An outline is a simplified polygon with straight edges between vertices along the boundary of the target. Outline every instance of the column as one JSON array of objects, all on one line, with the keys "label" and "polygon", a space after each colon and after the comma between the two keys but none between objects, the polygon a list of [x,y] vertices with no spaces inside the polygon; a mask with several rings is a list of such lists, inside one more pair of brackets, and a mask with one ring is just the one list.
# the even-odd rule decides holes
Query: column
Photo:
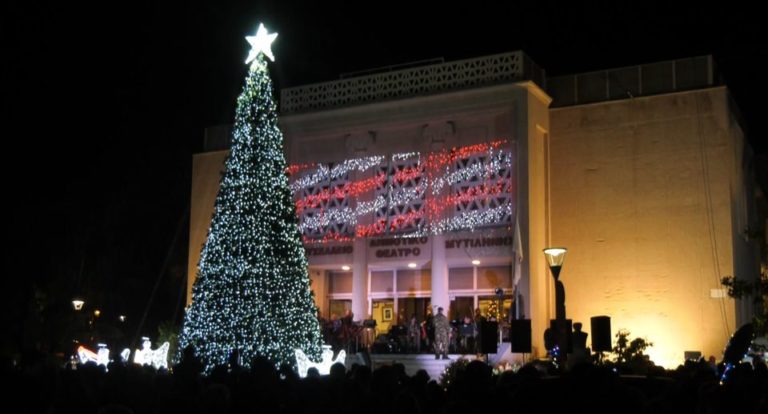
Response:
[{"label": "column", "polygon": [[354,241],[353,248],[352,278],[352,311],[354,315],[354,320],[358,321],[368,318],[367,293],[367,278],[368,274],[367,261],[367,244],[365,239],[359,238]]},{"label": "column", "polygon": [[432,235],[431,286],[431,302],[435,315],[437,306],[443,307],[447,316],[450,305],[448,293],[448,269],[445,254],[445,235]]}]

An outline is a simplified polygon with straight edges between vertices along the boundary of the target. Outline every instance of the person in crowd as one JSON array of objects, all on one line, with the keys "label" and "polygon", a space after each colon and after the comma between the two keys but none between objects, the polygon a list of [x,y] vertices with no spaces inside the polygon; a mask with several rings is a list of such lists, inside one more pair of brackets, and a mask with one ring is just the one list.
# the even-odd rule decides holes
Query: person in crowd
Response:
[{"label": "person in crowd", "polygon": [[572,343],[572,351],[573,351],[568,360],[569,366],[574,366],[580,363],[588,362],[590,353],[590,351],[586,346],[588,334],[582,331],[582,323],[577,322],[573,324]]},{"label": "person in crowd", "polygon": [[426,316],[425,321],[423,321],[423,331],[425,342],[426,347],[428,352],[430,347],[434,349],[434,317],[431,308],[428,308]]},{"label": "person in crowd", "polygon": [[434,342],[435,359],[448,359],[447,355],[451,329],[450,323],[447,318],[443,313],[443,308],[438,306],[438,312],[434,319],[434,326],[435,344]]},{"label": "person in crowd", "polygon": [[341,339],[343,350],[344,348],[348,354],[351,350],[351,345],[352,345],[357,333],[355,326],[353,324],[353,312],[349,309],[347,309],[344,316],[341,319]]},{"label": "person in crowd", "polygon": [[408,325],[408,344],[410,352],[420,353],[421,331],[421,327],[416,317],[416,314],[413,313]]},{"label": "person in crowd", "polygon": [[460,340],[460,344],[461,352],[468,353],[474,351],[475,345],[475,341],[477,334],[477,328],[475,324],[472,320],[468,314],[463,319],[462,323],[459,328]]}]

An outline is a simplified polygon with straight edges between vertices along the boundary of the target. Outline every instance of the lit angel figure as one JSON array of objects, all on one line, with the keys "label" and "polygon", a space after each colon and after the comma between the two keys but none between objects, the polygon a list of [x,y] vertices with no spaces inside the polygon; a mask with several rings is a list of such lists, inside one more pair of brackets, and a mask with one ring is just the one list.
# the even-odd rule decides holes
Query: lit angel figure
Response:
[{"label": "lit angel figure", "polygon": [[88,362],[93,362],[99,365],[107,366],[109,362],[109,350],[105,344],[98,344],[99,349],[96,353],[88,349],[83,346],[79,346],[77,350],[79,360],[82,365]]},{"label": "lit angel figure", "polygon": [[151,350],[151,341],[147,338],[143,336],[142,349],[135,350],[134,355],[134,363],[141,365],[151,365],[156,369],[162,368],[167,369],[167,355],[169,348],[169,343],[167,342],[163,343],[160,347],[155,350]]},{"label": "lit angel figure", "polygon": [[344,365],[346,354],[344,350],[340,351],[335,360],[333,358],[333,351],[330,345],[322,345],[322,361],[317,363],[312,362],[301,349],[296,349],[295,354],[298,367],[298,371],[301,378],[306,377],[308,369],[312,367],[316,367],[321,375],[326,375],[330,373],[330,369],[332,365],[338,362]]}]

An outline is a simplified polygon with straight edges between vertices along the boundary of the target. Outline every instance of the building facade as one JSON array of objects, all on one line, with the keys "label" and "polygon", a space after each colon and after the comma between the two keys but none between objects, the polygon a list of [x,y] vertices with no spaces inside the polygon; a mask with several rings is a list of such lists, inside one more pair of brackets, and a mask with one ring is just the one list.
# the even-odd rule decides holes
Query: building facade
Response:
[{"label": "building facade", "polygon": [[[711,58],[701,57],[549,79],[522,51],[504,54],[398,70],[283,90],[281,98],[281,127],[285,135],[290,180],[310,264],[310,275],[318,306],[325,318],[352,311],[356,320],[375,319],[380,331],[415,315],[420,320],[440,305],[455,319],[495,305],[505,318],[531,318],[534,354],[543,355],[543,333],[554,316],[554,284],[541,251],[547,246],[564,246],[569,249],[560,280],[565,284],[567,317],[588,326],[590,316],[611,315],[613,330],[626,329],[655,343],[649,351],[654,361],[671,367],[680,362],[686,350],[719,356],[730,334],[741,324],[735,302],[727,297],[719,282],[722,275],[756,275],[759,261],[756,247],[741,235],[752,219],[748,150],[726,88],[716,84]],[[212,129],[206,140],[209,151],[194,156],[188,275],[194,275],[206,234],[227,148]]]}]

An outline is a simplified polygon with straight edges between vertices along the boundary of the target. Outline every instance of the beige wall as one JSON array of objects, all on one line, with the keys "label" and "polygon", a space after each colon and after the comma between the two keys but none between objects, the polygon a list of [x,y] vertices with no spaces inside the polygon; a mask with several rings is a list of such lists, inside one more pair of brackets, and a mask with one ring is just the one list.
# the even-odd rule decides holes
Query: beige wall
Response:
[{"label": "beige wall", "polygon": [[546,353],[543,342],[543,334],[554,314],[553,295],[553,281],[549,274],[541,251],[549,244],[549,208],[548,185],[549,163],[548,156],[550,119],[548,106],[552,99],[543,94],[536,93],[537,89],[530,88],[524,101],[528,104],[521,108],[525,113],[520,117],[526,121],[520,123],[520,137],[518,141],[520,157],[519,162],[519,197],[518,210],[524,258],[520,290],[528,300],[526,316],[531,319],[533,356],[543,357]]},{"label": "beige wall", "polygon": [[675,366],[682,361],[684,350],[697,350],[719,358],[728,338],[735,328],[734,302],[727,298],[713,298],[712,289],[721,289],[720,277],[733,274],[731,187],[736,169],[725,87],[705,90],[555,109],[551,111],[551,243],[569,248],[561,276],[566,292],[567,316],[589,327],[589,317],[597,315],[610,315],[613,334],[620,328],[631,330],[632,337],[646,337],[655,344],[648,350],[653,360],[666,366]]}]

